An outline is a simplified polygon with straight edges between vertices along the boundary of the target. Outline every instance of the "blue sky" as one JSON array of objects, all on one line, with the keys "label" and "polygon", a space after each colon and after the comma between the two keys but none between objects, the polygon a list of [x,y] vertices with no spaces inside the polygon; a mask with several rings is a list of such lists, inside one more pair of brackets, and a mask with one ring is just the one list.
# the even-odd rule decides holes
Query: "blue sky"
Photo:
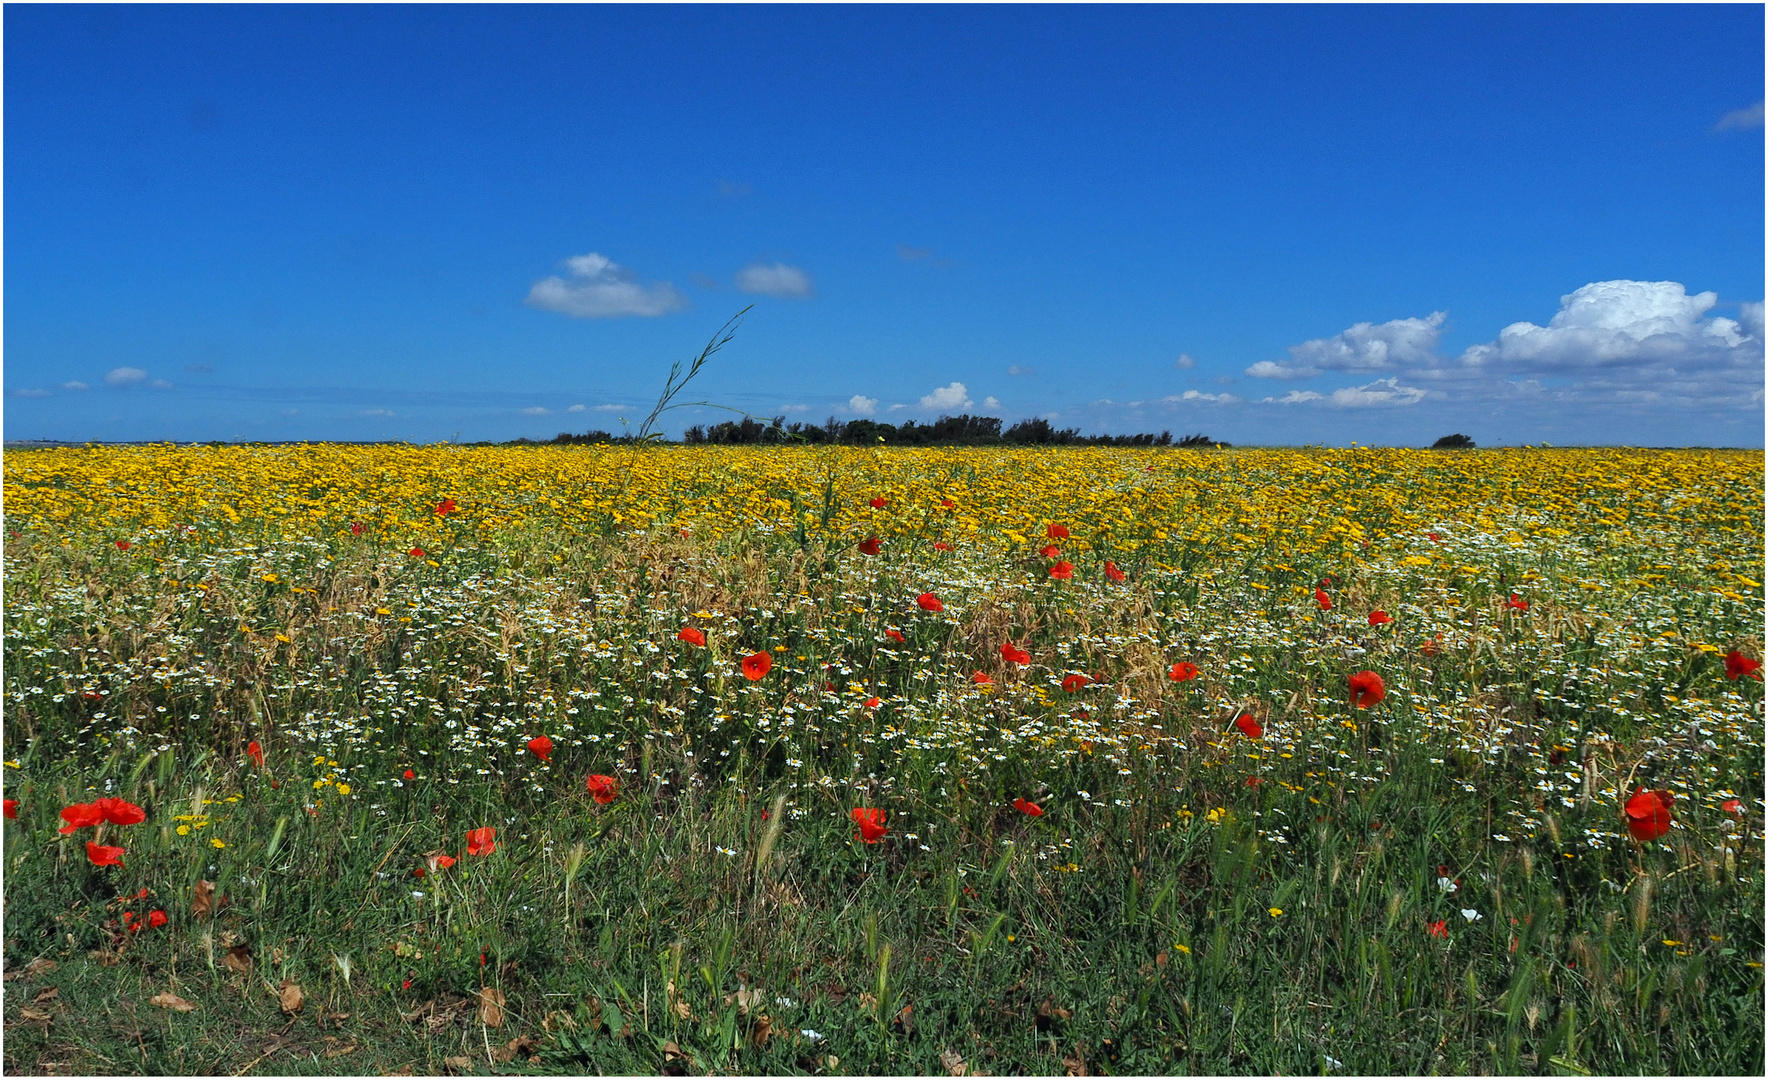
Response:
[{"label": "blue sky", "polygon": [[[763,417],[919,419],[963,411],[1105,431],[1203,432],[1238,443],[1423,444],[1455,430],[1488,445],[1538,442],[1763,445],[1764,13],[1760,5],[1573,7],[56,7],[5,7],[5,434],[8,439],[503,439],[606,428],[643,417],[671,361],[688,358],[740,307],[756,305],[695,392]],[[676,412],[670,430],[729,414]]]}]

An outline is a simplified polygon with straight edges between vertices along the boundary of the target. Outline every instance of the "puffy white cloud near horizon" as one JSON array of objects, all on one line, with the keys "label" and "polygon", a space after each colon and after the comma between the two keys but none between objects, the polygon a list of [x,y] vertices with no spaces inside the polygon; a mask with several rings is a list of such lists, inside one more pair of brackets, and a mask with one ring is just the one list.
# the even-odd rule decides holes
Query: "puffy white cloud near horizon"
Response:
[{"label": "puffy white cloud near horizon", "polygon": [[687,299],[666,281],[643,286],[633,273],[596,252],[564,260],[571,280],[555,276],[545,278],[532,286],[526,301],[530,306],[579,318],[613,318],[627,316],[655,317],[688,307]]},{"label": "puffy white cloud near horizon", "polygon": [[1250,377],[1283,379],[1312,377],[1326,371],[1346,371],[1359,372],[1387,370],[1402,366],[1434,363],[1446,312],[1437,311],[1423,318],[1396,319],[1382,324],[1358,323],[1332,337],[1312,340],[1287,348],[1292,362],[1259,361],[1243,372]]},{"label": "puffy white cloud near horizon", "polygon": [[880,400],[874,397],[867,397],[860,394],[855,394],[848,400],[848,407],[851,412],[859,416],[870,416],[875,412]]},{"label": "puffy white cloud near horizon", "polygon": [[124,366],[115,368],[108,372],[104,378],[106,385],[116,388],[138,385],[144,383],[147,379],[147,374],[145,370],[133,367]]},{"label": "puffy white cloud near horizon", "polygon": [[1305,404],[1318,404],[1322,407],[1344,409],[1393,406],[1400,407],[1413,405],[1429,396],[1430,392],[1420,388],[1400,384],[1398,377],[1394,376],[1354,387],[1344,387],[1325,393],[1309,390],[1293,390],[1279,398],[1271,397],[1264,398],[1261,403],[1288,405]]},{"label": "puffy white cloud near horizon", "polygon": [[1744,322],[1706,314],[1717,304],[1717,295],[1710,291],[1689,295],[1681,282],[1615,280],[1590,283],[1561,298],[1559,310],[1545,327],[1524,321],[1505,327],[1494,342],[1468,347],[1460,359],[1474,368],[1498,366],[1564,374],[1671,363],[1686,367],[1745,362],[1762,357],[1761,303],[1742,305]]},{"label": "puffy white cloud near horizon", "polygon": [[746,293],[781,298],[805,298],[813,295],[813,286],[810,277],[801,269],[777,262],[771,265],[753,264],[739,271],[734,278],[738,289]]},{"label": "puffy white cloud near horizon", "polygon": [[955,381],[950,384],[936,389],[920,399],[920,408],[928,410],[948,410],[972,407],[974,403],[970,398],[965,384]]}]

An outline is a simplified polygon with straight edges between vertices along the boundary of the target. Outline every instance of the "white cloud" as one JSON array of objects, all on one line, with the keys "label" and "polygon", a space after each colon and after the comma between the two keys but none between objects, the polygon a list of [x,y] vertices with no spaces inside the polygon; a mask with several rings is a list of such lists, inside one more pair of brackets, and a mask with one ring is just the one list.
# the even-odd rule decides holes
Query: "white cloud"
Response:
[{"label": "white cloud", "polygon": [[526,301],[531,306],[579,318],[612,318],[631,315],[651,317],[686,308],[688,302],[669,282],[641,285],[632,273],[603,256],[594,252],[564,260],[572,280],[552,276],[533,284]]},{"label": "white cloud", "polygon": [[886,411],[889,412],[894,412],[904,410],[908,408],[908,405],[897,403],[889,406]]},{"label": "white cloud", "polygon": [[1193,369],[1196,365],[1196,360],[1188,354],[1182,352],[1175,362],[1174,367],[1178,369],[1184,370]]},{"label": "white cloud", "polygon": [[13,391],[15,396],[27,398],[45,398],[53,396],[50,390],[38,388],[21,388]]},{"label": "white cloud", "polygon": [[995,396],[986,396],[982,403],[982,408],[990,410],[999,410],[1003,407],[1001,403]]},{"label": "white cloud", "polygon": [[62,389],[70,391],[83,391],[89,389],[88,384],[78,380],[66,382],[60,385]]},{"label": "white cloud", "polygon": [[104,380],[107,385],[116,388],[138,385],[147,379],[147,373],[143,370],[138,368],[125,366],[113,369],[105,375]]},{"label": "white cloud", "polygon": [[551,410],[544,407],[535,406],[521,409],[521,414],[535,416],[545,416],[550,414]]},{"label": "white cloud", "polygon": [[1764,339],[1764,304],[1761,300],[1753,302],[1744,302],[1739,305],[1739,323],[1742,330],[1746,335],[1759,341]]},{"label": "white cloud", "polygon": [[1402,365],[1428,365],[1436,362],[1436,349],[1447,314],[1439,310],[1424,318],[1397,319],[1379,325],[1366,322],[1358,323],[1331,338],[1315,339],[1288,348],[1293,361],[1287,365],[1264,360],[1252,365],[1243,372],[1248,376],[1263,378],[1307,378],[1326,370],[1359,371],[1387,370]]},{"label": "white cloud", "polygon": [[[1725,317],[1705,317],[1718,300],[1712,291],[1689,295],[1681,283],[1614,280],[1588,284],[1561,298],[1560,309],[1545,327],[1522,321],[1503,328],[1495,342],[1469,347],[1461,359],[1474,367],[1502,364],[1537,371],[1573,373],[1670,365],[1681,368],[1761,360],[1763,341],[1744,324]],[[1745,322],[1759,326],[1760,308],[1744,310]]]},{"label": "white cloud", "polygon": [[1244,374],[1253,378],[1290,379],[1309,378],[1321,373],[1322,369],[1315,367],[1285,365],[1270,361],[1259,361],[1246,368]]},{"label": "white cloud", "polygon": [[770,265],[752,264],[735,275],[735,283],[738,289],[746,293],[782,298],[804,298],[812,295],[813,289],[811,279],[803,270],[780,263]]},{"label": "white cloud", "polygon": [[872,397],[867,397],[860,394],[855,394],[848,400],[848,407],[850,411],[859,416],[868,416],[874,413],[879,403],[879,399]]},{"label": "white cloud", "polygon": [[1340,388],[1325,394],[1309,390],[1291,391],[1280,398],[1265,397],[1262,402],[1287,405],[1321,403],[1324,407],[1344,409],[1389,406],[1407,406],[1415,404],[1429,396],[1429,392],[1420,388],[1400,384],[1397,376],[1373,381],[1362,386]]},{"label": "white cloud", "polygon": [[617,412],[622,410],[622,406],[615,404],[602,404],[593,407],[593,411],[604,412]]},{"label": "white cloud", "polygon": [[1747,107],[1729,112],[1716,123],[1715,130],[1743,129],[1760,128],[1764,126],[1764,101],[1759,101]]},{"label": "white cloud", "polygon": [[384,409],[372,409],[364,410],[361,415],[367,417],[392,417],[397,415],[393,411]]},{"label": "white cloud", "polygon": [[[1198,402],[1220,404],[1232,404],[1241,401],[1237,396],[1228,393],[1212,394],[1199,391],[1193,389],[1177,395],[1169,395],[1158,399],[1158,404],[1173,405]],[[1141,406],[1142,402],[1129,402],[1131,407]]]},{"label": "white cloud", "polygon": [[969,397],[967,389],[963,383],[955,381],[949,385],[938,388],[920,399],[920,408],[927,410],[951,410],[971,407],[973,403]]},{"label": "white cloud", "polygon": [[153,379],[148,384],[149,387],[156,389],[167,389],[172,388],[173,384],[169,381],[164,379]]},{"label": "white cloud", "polygon": [[778,408],[782,414],[789,414],[804,413],[810,411],[810,406],[805,404],[783,404]]},{"label": "white cloud", "polygon": [[1017,364],[1012,364],[1007,369],[1007,375],[1015,377],[1020,377],[1031,376],[1035,374],[1035,370],[1031,367]]},{"label": "white cloud", "polygon": [[567,413],[580,413],[584,412],[586,407],[582,404],[573,404],[566,409]]}]

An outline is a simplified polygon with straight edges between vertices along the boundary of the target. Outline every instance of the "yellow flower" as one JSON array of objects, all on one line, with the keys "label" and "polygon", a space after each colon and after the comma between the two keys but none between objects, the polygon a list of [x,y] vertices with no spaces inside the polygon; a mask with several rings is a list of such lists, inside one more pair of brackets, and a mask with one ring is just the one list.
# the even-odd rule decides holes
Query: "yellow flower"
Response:
[{"label": "yellow flower", "polygon": [[219,849],[225,848],[227,846],[224,842],[217,838],[211,838],[210,842],[213,847]]},{"label": "yellow flower", "polygon": [[1180,943],[1175,943],[1173,946],[1174,949],[1183,954],[1187,955],[1191,955],[1191,950],[1187,945]]},{"label": "yellow flower", "polygon": [[350,794],[351,789],[349,785],[340,781],[334,785],[339,795],[346,795]]},{"label": "yellow flower", "polygon": [[1279,917],[1283,914],[1283,909],[1276,907],[1272,907],[1268,909],[1269,915],[1274,918]]},{"label": "yellow flower", "polygon": [[191,826],[187,824],[182,824],[177,826],[176,833],[181,836],[188,836],[191,832]]}]

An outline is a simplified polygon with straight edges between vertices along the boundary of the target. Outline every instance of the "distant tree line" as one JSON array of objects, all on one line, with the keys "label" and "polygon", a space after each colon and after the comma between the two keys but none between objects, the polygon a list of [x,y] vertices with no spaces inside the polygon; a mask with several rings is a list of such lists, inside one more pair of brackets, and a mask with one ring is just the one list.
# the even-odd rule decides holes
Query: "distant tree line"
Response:
[{"label": "distant tree line", "polygon": [[[1125,435],[1082,435],[1077,428],[1057,428],[1044,418],[1025,419],[1003,430],[1000,418],[964,415],[944,416],[926,424],[910,419],[899,425],[862,418],[843,422],[833,417],[820,425],[786,421],[782,415],[764,420],[751,417],[704,426],[695,424],[684,432],[682,442],[691,445],[757,445],[818,444],[911,446],[992,445],[1035,445],[1192,448],[1229,446],[1198,433],[1175,439],[1170,431]],[[617,436],[601,429],[578,434],[562,432],[549,441],[519,438],[505,445],[629,444],[638,441],[630,436]]]}]

